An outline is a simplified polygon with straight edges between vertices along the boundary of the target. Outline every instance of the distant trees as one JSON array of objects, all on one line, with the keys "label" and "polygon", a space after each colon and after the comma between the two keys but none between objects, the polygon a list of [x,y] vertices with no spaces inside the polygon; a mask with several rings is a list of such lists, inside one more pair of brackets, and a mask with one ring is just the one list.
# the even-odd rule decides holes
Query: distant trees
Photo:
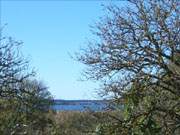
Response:
[{"label": "distant trees", "polygon": [[120,8],[117,6],[111,6],[107,7],[108,15],[101,20],[95,27],[94,33],[99,37],[98,41],[94,43],[90,42],[87,48],[82,51],[77,57],[78,60],[88,66],[85,72],[85,76],[89,79],[99,80],[102,81],[103,87],[103,95],[112,97],[113,101],[117,103],[123,99],[125,103],[124,114],[124,118],[118,119],[117,116],[115,120],[106,126],[104,125],[100,131],[104,130],[108,131],[112,134],[162,134],[180,134],[180,71],[180,62],[179,64],[180,54],[180,4],[178,0],[173,0],[171,1],[167,0],[153,1],[149,0],[145,1],[139,0],[130,0],[127,2],[128,7],[124,8]]},{"label": "distant trees", "polygon": [[120,116],[115,112],[92,112],[84,111],[86,112],[74,111],[58,111],[60,112],[56,112],[52,117],[54,118],[54,132],[50,132],[59,135],[97,135],[95,134],[100,132],[99,126],[100,127],[104,124],[109,122],[109,120],[113,120],[108,116]]},{"label": "distant trees", "polygon": [[97,118],[93,116],[90,112],[86,112],[72,111],[59,111],[61,112],[57,112],[56,115],[52,116],[54,117],[55,125],[54,124],[56,131],[55,129],[57,135],[86,135],[91,134],[93,133],[95,129],[97,124],[98,124]]},{"label": "distant trees", "polygon": [[12,134],[10,135],[17,134],[43,134],[43,131],[46,126],[51,123],[50,119],[47,117],[47,113],[51,104],[52,98],[51,94],[49,93],[47,88],[43,84],[38,81],[34,80],[34,73],[28,71],[28,61],[25,60],[21,54],[19,47],[22,43],[16,41],[11,38],[1,37],[0,42],[0,134]]}]

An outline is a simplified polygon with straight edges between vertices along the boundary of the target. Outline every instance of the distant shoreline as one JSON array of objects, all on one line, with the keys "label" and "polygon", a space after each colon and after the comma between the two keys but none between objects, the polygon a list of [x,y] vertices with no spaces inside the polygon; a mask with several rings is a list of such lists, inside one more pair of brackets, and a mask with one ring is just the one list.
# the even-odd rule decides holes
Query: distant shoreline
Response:
[{"label": "distant shoreline", "polygon": [[85,111],[89,110],[94,111],[100,111],[105,110],[108,106],[109,101],[107,100],[66,100],[58,99],[54,99],[53,101],[54,103],[52,107],[53,110],[60,111]]}]

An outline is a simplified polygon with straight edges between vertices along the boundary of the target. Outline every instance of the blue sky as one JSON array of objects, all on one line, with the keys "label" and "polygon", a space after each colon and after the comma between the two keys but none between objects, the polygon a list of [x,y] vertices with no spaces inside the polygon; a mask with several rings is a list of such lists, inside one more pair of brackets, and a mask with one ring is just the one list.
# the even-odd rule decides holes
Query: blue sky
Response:
[{"label": "blue sky", "polygon": [[36,69],[37,73],[37,78],[43,81],[49,88],[49,90],[55,98],[62,99],[94,99],[98,98],[95,88],[99,87],[96,82],[88,81],[80,81],[81,73],[82,69],[84,69],[84,65],[80,64],[80,63],[73,60],[68,53],[73,54],[78,51],[81,47],[85,47],[88,40],[97,38],[91,34],[89,26],[94,24],[104,13],[102,5],[103,4],[107,5],[113,3],[110,1],[69,1],[7,1],[3,0],[5,1],[1,1],[1,23],[2,25],[6,23],[9,24],[4,28],[4,33],[9,35],[16,39],[24,42],[22,49],[23,54],[30,60],[30,65]]}]

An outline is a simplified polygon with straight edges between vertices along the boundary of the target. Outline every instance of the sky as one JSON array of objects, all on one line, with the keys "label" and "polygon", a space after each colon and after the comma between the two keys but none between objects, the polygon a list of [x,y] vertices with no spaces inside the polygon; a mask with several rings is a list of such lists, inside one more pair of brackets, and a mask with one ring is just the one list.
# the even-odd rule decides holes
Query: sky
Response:
[{"label": "sky", "polygon": [[4,35],[12,36],[15,39],[19,41],[23,41],[22,51],[25,57],[30,60],[30,66],[34,68],[37,73],[37,78],[42,81],[48,86],[51,93],[56,99],[99,99],[97,93],[98,83],[91,81],[81,81],[81,74],[85,66],[71,58],[74,53],[79,51],[80,48],[86,47],[88,41],[94,40],[97,38],[91,34],[90,25],[95,25],[93,24],[99,20],[97,19],[105,14],[103,8],[102,4],[107,5],[114,3],[122,4],[123,2],[112,1],[108,0],[103,1],[99,0],[83,1],[79,0],[71,0],[67,1],[59,0],[50,1],[44,0],[35,1],[31,0],[27,1],[23,0],[18,1],[4,0],[0,0],[1,4],[1,27],[7,24],[3,30]]}]

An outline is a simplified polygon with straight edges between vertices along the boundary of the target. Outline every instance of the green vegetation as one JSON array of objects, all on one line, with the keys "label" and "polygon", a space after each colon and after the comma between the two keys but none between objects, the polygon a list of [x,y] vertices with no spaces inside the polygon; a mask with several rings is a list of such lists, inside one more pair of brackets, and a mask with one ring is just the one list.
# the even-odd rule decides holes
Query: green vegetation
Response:
[{"label": "green vegetation", "polygon": [[43,134],[45,128],[51,124],[51,120],[48,116],[49,108],[52,103],[51,102],[52,97],[45,86],[41,83],[39,81],[35,80],[35,76],[33,72],[29,72],[27,66],[28,68],[28,61],[24,60],[24,58],[20,55],[19,48],[20,42],[15,41],[11,38],[4,37],[0,39],[0,78],[0,135],[7,135],[28,134],[38,135]]},{"label": "green vegetation", "polygon": [[180,67],[180,39],[180,5],[178,0],[165,0],[153,1],[149,0],[145,1],[139,0],[129,0],[127,8],[120,8],[116,5],[107,7],[108,15],[101,19],[99,23],[96,24],[94,32],[100,39],[95,42],[91,42],[86,49],[77,56],[77,60],[87,65],[87,69],[85,72],[85,78],[102,82],[102,91],[101,95],[109,97],[117,104],[123,99],[125,107],[123,111],[123,118],[115,117],[114,121],[109,122],[99,126],[99,134],[124,135],[130,134],[133,135],[161,135],[163,134],[172,135],[180,134],[180,73],[179,75]]},{"label": "green vegetation", "polygon": [[[108,15],[101,19],[95,27],[94,33],[100,38],[97,42],[90,43],[86,49],[82,49],[83,52],[77,55],[77,60],[88,66],[85,72],[85,77],[101,82],[102,90],[100,94],[109,99],[115,107],[115,111],[97,112],[54,112],[49,109],[52,102],[52,97],[47,88],[35,78],[34,73],[28,71],[28,62],[23,59],[19,52],[18,47],[21,43],[15,41],[10,38],[2,38],[0,46],[0,134],[5,135],[18,135],[22,134],[27,135],[180,135],[180,4],[178,0],[149,0],[145,1],[139,0],[129,0],[129,7],[125,8],[120,8],[116,5],[107,7]],[[118,109],[123,104],[124,108]]]},{"label": "green vegetation", "polygon": [[94,132],[95,127],[97,124],[97,119],[91,114],[87,112],[75,112],[71,111],[73,112],[58,112],[55,116],[56,127],[57,131],[56,131],[58,135],[82,135],[87,134],[87,135],[93,132]]},{"label": "green vegetation", "polygon": [[46,130],[48,131],[52,130],[51,131],[50,133],[54,135],[94,135],[99,134],[99,133],[103,124],[108,125],[109,122],[115,120],[112,118],[118,117],[122,117],[122,113],[119,111],[114,111],[96,112],[88,112],[70,111],[61,111],[59,112],[52,112],[51,111],[50,116],[54,123],[53,124],[53,128],[49,129]]}]

